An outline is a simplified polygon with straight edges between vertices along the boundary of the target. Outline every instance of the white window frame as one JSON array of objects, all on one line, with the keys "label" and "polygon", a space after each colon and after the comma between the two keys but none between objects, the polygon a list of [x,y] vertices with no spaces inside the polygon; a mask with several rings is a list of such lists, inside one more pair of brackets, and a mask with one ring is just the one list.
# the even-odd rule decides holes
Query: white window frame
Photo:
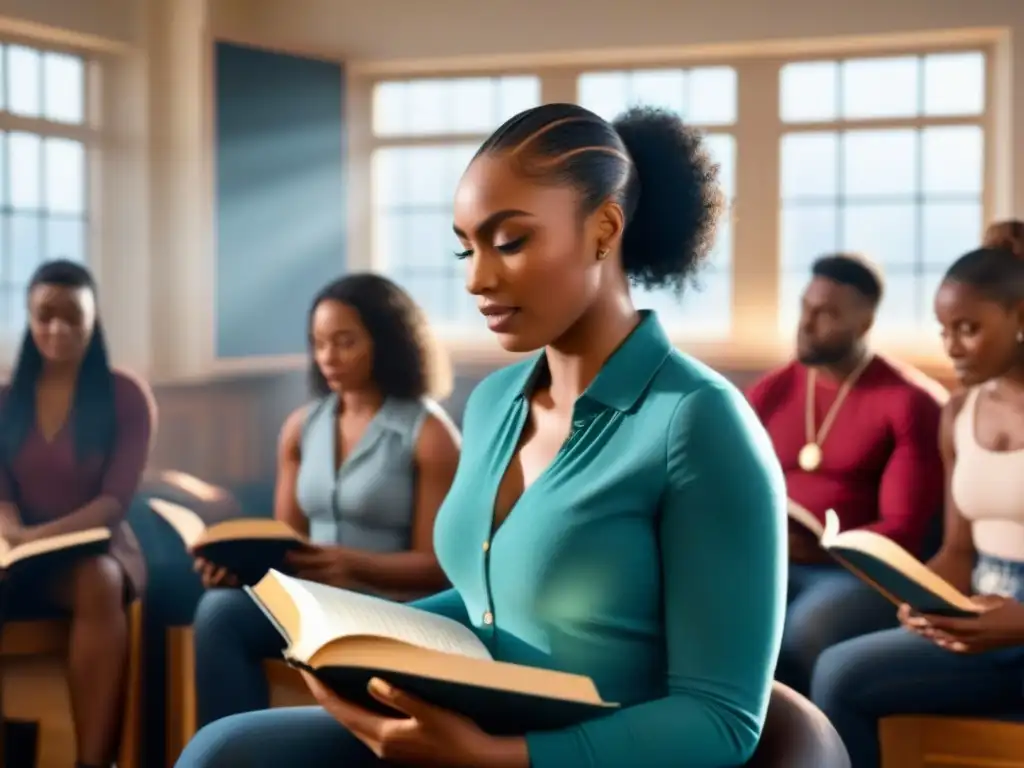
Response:
[{"label": "white window frame", "polygon": [[[4,34],[0,39],[0,54],[3,58],[3,82],[0,87],[6,89],[7,65],[7,48],[13,45],[28,48],[41,54],[54,53],[74,56],[83,62],[83,120],[79,123],[58,122],[39,117],[28,117],[7,112],[7,93],[0,114],[0,133],[29,133],[45,139],[52,138],[71,140],[83,144],[85,181],[83,215],[85,234],[83,245],[84,261],[99,283],[101,279],[102,261],[98,256],[100,250],[99,201],[100,192],[99,155],[101,129],[99,113],[100,103],[98,96],[100,86],[99,65],[91,52],[49,41]],[[12,365],[22,336],[21,328],[8,328],[0,324],[0,357],[4,368]],[[4,230],[4,250],[10,253],[9,231]],[[0,183],[6,185],[11,172],[9,162]],[[8,201],[0,209],[9,214],[14,210]],[[6,189],[5,198],[9,198],[10,190]]]},{"label": "white window frame", "polygon": [[[732,331],[729,340],[700,341],[673,330],[670,334],[676,345],[716,366],[737,370],[759,370],[791,357],[793,341],[779,329],[779,301],[781,270],[781,206],[780,169],[782,136],[796,130],[835,130],[838,123],[782,123],[780,112],[780,75],[783,65],[799,61],[978,51],[986,53],[985,111],[978,119],[984,130],[985,181],[982,199],[985,222],[1008,214],[1012,190],[1009,154],[1012,150],[1007,115],[1012,105],[1005,100],[1006,74],[999,65],[1007,41],[994,31],[972,30],[869,39],[861,38],[770,42],[757,46],[706,46],[699,50],[639,50],[537,57],[523,56],[494,61],[466,60],[391,62],[367,62],[351,66],[350,114],[358,118],[350,126],[352,196],[370,200],[369,153],[385,141],[372,138],[372,84],[378,80],[529,73],[540,76],[542,101],[575,101],[578,76],[587,71],[671,67],[690,68],[723,65],[737,69],[737,120],[732,126],[714,127],[735,136],[735,200],[732,225]],[[930,371],[948,368],[937,337],[924,336],[910,340],[874,339],[876,347]],[[457,358],[470,363],[508,359],[485,333],[459,338],[437,329]],[[356,203],[351,212],[364,216],[365,231],[355,227],[350,242],[352,255],[362,252],[366,257],[352,260],[353,268],[374,269],[375,260],[366,207]],[[937,125],[941,117],[910,120],[863,120],[865,127]],[[859,127],[856,120],[843,121],[843,127]],[[433,136],[421,143],[436,143],[441,137]],[[952,123],[963,124],[963,118],[950,118]],[[443,138],[466,141],[465,136]]]}]

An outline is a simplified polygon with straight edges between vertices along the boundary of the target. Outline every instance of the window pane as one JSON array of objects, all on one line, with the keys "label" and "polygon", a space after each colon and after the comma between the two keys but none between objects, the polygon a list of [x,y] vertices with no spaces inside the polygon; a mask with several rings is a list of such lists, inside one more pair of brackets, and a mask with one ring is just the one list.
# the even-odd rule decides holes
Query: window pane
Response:
[{"label": "window pane", "polygon": [[780,112],[783,122],[797,122],[830,121],[837,117],[838,95],[838,64],[830,61],[790,63],[782,67],[780,79]]},{"label": "window pane", "polygon": [[87,232],[85,223],[82,219],[58,217],[49,219],[45,222],[45,259],[67,259],[85,264],[87,252],[86,242]]},{"label": "window pane", "polygon": [[6,75],[6,65],[4,53],[4,46],[0,45],[0,110],[7,110],[7,105],[8,82]]},{"label": "window pane", "polygon": [[596,72],[581,74],[578,83],[578,103],[606,120],[612,120],[621,113],[629,102],[629,86],[626,72]]},{"label": "window pane", "polygon": [[415,206],[428,205],[447,205],[451,203],[454,190],[446,187],[444,183],[448,180],[447,165],[448,155],[444,146],[420,147],[406,149],[405,158],[406,163],[404,181],[407,188],[407,204]]},{"label": "window pane", "polygon": [[843,216],[841,249],[860,253],[879,266],[887,276],[891,265],[913,264],[917,258],[916,237],[916,207],[913,203],[882,205],[862,205],[850,203],[844,207]]},{"label": "window pane", "polygon": [[374,151],[371,160],[371,176],[372,198],[374,208],[402,206],[406,201],[404,181],[404,155],[406,148],[398,148],[382,148]]},{"label": "window pane", "polygon": [[982,207],[980,203],[960,203],[930,202],[926,201],[922,209],[922,259],[926,267],[935,270],[946,270],[956,258],[977,247],[981,239],[983,227]]},{"label": "window pane", "polygon": [[836,133],[787,134],[782,138],[781,155],[781,184],[782,196],[787,199],[795,198],[836,197],[838,192],[838,153],[839,139]]},{"label": "window pane", "polygon": [[42,90],[41,85],[41,55],[37,50],[20,46],[7,46],[7,80],[8,108],[13,113],[29,117],[39,117],[41,109],[40,100]]},{"label": "window pane", "polygon": [[921,279],[907,263],[897,268],[887,270],[885,277],[885,294],[878,310],[876,324],[881,334],[887,332],[901,334],[910,334],[920,330],[931,314],[931,304],[924,305],[921,300]]},{"label": "window pane", "polygon": [[969,115],[979,114],[984,110],[985,92],[985,56],[978,52],[939,54],[927,56],[924,61],[924,114],[932,116]]},{"label": "window pane", "polygon": [[43,62],[44,102],[43,114],[49,120],[67,123],[80,123],[84,121],[84,65],[82,59],[69,55],[53,53],[46,53]]},{"label": "window pane", "polygon": [[0,302],[3,306],[0,310],[0,316],[5,319],[7,329],[16,334],[26,327],[28,322],[27,311],[27,303],[24,285],[0,285]]},{"label": "window pane", "polygon": [[[6,206],[8,203],[7,197],[8,181],[8,158],[7,135],[5,132],[0,132],[0,206]],[[2,55],[0,55],[0,60],[2,60]]]},{"label": "window pane", "polygon": [[11,205],[16,209],[38,209],[41,205],[41,139],[38,135],[23,133],[9,133],[8,138],[10,169],[10,189]]},{"label": "window pane", "polygon": [[405,224],[408,213],[404,212],[378,212],[374,215],[372,227],[373,231],[374,267],[387,274],[393,276],[397,275],[401,265],[407,263],[406,254],[409,250],[406,241],[407,230]]},{"label": "window pane", "polygon": [[374,88],[373,129],[377,136],[425,136],[447,134],[486,134],[512,115],[539,104],[540,98],[540,82],[536,76],[512,76],[497,78],[438,78],[376,83]]},{"label": "window pane", "polygon": [[395,223],[405,229],[404,238],[406,250],[398,255],[398,260],[392,261],[391,267],[397,270],[410,269],[442,269],[454,262],[454,237],[451,233],[451,214],[446,210],[442,210],[423,212],[412,212],[405,215],[404,220],[400,219]]},{"label": "window pane", "polygon": [[812,263],[817,257],[838,250],[838,218],[836,208],[832,205],[788,204],[782,209],[781,224],[781,269],[786,272],[795,271],[806,277]]},{"label": "window pane", "polygon": [[43,259],[42,244],[43,229],[42,218],[34,214],[16,214],[11,214],[10,223],[11,255],[10,272],[5,276],[11,283],[22,286],[27,285],[34,271]]},{"label": "window pane", "polygon": [[927,128],[922,131],[923,175],[923,194],[962,193],[976,195],[981,193],[983,184],[984,160],[982,128],[973,126]]},{"label": "window pane", "polygon": [[722,216],[718,223],[715,241],[709,256],[709,270],[726,271],[731,269],[733,232],[733,225],[731,212],[727,210]]},{"label": "window pane", "polygon": [[669,290],[647,291],[636,287],[633,291],[635,304],[638,308],[655,310],[666,327],[689,338],[720,338],[728,335],[731,329],[732,311],[731,274],[728,270],[708,269],[700,277],[698,287],[687,286],[681,298]]},{"label": "window pane", "polygon": [[407,110],[411,123],[405,127],[412,133],[422,135],[446,133],[450,126],[450,118],[453,105],[444,80],[424,79],[409,82],[406,89]]},{"label": "window pane", "polygon": [[920,59],[915,56],[894,58],[856,59],[842,63],[842,117],[855,119],[909,117],[919,114],[920,78]]},{"label": "window pane", "polygon": [[897,129],[893,130],[876,130],[852,131],[844,134],[843,159],[843,193],[847,196],[914,195],[917,190],[917,136],[914,130]]},{"label": "window pane", "polygon": [[708,150],[713,159],[720,165],[719,178],[723,192],[728,200],[732,200],[735,196],[735,140],[733,136],[728,134],[707,134],[705,139]]},{"label": "window pane", "polygon": [[83,145],[77,141],[50,138],[45,140],[45,205],[49,212],[76,214],[82,214],[85,210],[86,187],[85,180],[85,155]]},{"label": "window pane", "polygon": [[407,84],[403,81],[388,81],[375,84],[373,94],[373,133],[380,136],[397,135],[408,132],[406,109],[407,102],[406,95]]},{"label": "window pane", "polygon": [[640,70],[632,73],[628,97],[630,106],[638,105],[659,107],[670,110],[680,115],[686,114],[685,96],[686,92],[685,73],[679,69],[661,69],[657,70]]},{"label": "window pane", "polygon": [[496,96],[492,81],[488,78],[466,78],[455,81],[452,85],[452,132],[473,133],[486,133],[492,124],[493,116],[497,113]]},{"label": "window pane", "polygon": [[497,114],[493,115],[491,124],[487,126],[484,132],[489,132],[516,114],[539,105],[541,101],[541,94],[540,79],[535,76],[511,76],[501,78],[497,80],[498,96],[497,102],[499,106]]},{"label": "window pane", "polygon": [[407,290],[412,297],[423,310],[432,324],[452,326],[456,316],[456,304],[459,300],[459,293],[464,291],[461,280],[457,279],[454,274],[440,268],[433,270],[402,271],[395,274],[394,279]]},{"label": "window pane", "polygon": [[685,114],[686,120],[691,123],[705,125],[726,125],[736,121],[737,81],[735,69],[728,67],[692,68],[688,74],[688,102]]}]

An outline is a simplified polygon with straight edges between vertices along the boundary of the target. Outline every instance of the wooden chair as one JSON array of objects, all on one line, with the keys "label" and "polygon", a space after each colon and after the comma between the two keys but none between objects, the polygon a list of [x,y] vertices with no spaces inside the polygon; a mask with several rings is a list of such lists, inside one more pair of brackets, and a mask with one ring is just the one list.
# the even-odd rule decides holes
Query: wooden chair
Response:
[{"label": "wooden chair", "polygon": [[1024,722],[918,716],[898,716],[883,719],[880,728],[883,768],[1020,768],[1024,768]]},{"label": "wooden chair", "polygon": [[[195,679],[195,665],[192,626],[169,628],[167,638],[167,649],[166,766],[173,766],[181,752],[197,730]],[[298,673],[281,661],[267,661],[264,666],[270,688],[270,707],[310,705],[316,703]]]},{"label": "wooden chair", "polygon": [[[68,620],[45,620],[12,622],[4,626],[0,638],[0,694],[3,698],[4,715],[11,719],[39,723],[36,768],[63,768],[75,762],[75,741],[66,676],[66,664],[69,636]],[[117,761],[118,768],[139,768],[141,756],[142,666],[143,637],[142,604],[138,600],[129,605],[129,660],[121,739]]]}]

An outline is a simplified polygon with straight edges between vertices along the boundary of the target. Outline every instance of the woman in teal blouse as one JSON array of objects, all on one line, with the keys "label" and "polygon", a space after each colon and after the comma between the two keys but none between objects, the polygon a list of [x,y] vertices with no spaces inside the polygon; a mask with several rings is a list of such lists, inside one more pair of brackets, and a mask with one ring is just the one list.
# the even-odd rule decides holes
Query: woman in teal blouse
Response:
[{"label": "woman in teal blouse", "polygon": [[548,104],[513,117],[483,145],[459,183],[454,221],[467,266],[467,285],[501,344],[510,351],[544,351],[484,379],[466,405],[461,465],[435,525],[435,550],[454,588],[417,604],[472,626],[498,659],[592,676],[605,700],[620,702],[621,710],[577,726],[499,738],[484,733],[466,718],[432,707],[376,680],[370,692],[409,717],[387,718],[338,699],[309,678],[322,708],[272,710],[226,718],[200,731],[179,760],[178,766],[358,766],[383,764],[528,768],[741,765],[754,751],[764,719],[780,640],[785,585],[785,489],[770,442],[739,392],[716,373],[673,349],[653,313],[636,311],[629,296],[629,280],[651,288],[682,288],[708,255],[721,202],[716,171],[699,137],[667,112],[634,109],[612,125],[574,104]]}]

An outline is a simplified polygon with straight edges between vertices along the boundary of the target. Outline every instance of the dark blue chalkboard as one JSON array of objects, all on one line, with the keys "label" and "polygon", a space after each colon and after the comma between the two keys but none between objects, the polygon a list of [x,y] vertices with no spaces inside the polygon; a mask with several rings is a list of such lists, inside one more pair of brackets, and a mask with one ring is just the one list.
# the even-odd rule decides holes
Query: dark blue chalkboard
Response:
[{"label": "dark blue chalkboard", "polygon": [[216,355],[221,359],[302,353],[306,347],[306,316],[309,302],[320,286],[345,271],[344,81],[342,65],[220,42],[215,50],[216,118],[215,139],[216,161]]}]

